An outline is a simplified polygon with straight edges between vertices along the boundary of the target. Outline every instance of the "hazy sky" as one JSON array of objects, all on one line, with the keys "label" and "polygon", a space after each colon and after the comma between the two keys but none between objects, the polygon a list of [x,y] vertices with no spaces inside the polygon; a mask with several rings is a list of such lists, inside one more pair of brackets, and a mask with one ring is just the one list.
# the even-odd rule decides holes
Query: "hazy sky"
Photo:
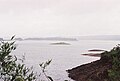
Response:
[{"label": "hazy sky", "polygon": [[19,37],[28,37],[35,36],[33,37],[50,36],[71,36],[90,35],[120,35],[120,0],[0,0],[0,37],[4,37],[9,36],[16,35]]}]

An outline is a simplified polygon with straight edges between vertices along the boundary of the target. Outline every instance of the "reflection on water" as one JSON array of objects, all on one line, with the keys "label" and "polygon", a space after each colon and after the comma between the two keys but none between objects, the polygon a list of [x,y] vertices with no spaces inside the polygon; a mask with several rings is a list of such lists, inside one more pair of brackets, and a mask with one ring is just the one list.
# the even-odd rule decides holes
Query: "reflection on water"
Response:
[{"label": "reflection on water", "polygon": [[85,52],[89,49],[96,48],[108,50],[110,49],[119,43],[119,41],[104,41],[86,40],[83,40],[79,41],[69,41],[70,45],[52,45],[49,43],[59,42],[57,41],[23,41],[17,42],[18,45],[16,51],[12,53],[15,54],[20,57],[24,54],[25,54],[26,58],[25,63],[29,66],[34,66],[35,68],[35,70],[40,71],[39,69],[40,69],[38,64],[43,62],[49,59],[52,59],[52,63],[50,65],[47,69],[48,69],[48,74],[50,74],[55,80],[56,81],[60,81],[69,80],[66,70],[77,66],[80,65],[94,61],[100,58],[98,57],[94,57],[84,56],[80,55]]}]

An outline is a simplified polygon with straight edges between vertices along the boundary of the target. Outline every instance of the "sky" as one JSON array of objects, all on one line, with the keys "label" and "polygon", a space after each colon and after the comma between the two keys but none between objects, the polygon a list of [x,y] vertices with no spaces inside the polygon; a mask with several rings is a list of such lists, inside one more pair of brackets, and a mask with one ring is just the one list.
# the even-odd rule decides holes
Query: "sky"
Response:
[{"label": "sky", "polygon": [[0,0],[0,37],[7,37],[15,35],[18,37],[39,37],[58,36],[75,36],[94,35],[120,35],[120,0]]}]

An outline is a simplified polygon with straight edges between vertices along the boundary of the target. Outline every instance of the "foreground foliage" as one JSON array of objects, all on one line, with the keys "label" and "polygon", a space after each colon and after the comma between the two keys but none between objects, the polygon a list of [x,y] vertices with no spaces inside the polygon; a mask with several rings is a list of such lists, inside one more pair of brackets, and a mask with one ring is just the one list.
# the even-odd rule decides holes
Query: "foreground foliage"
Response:
[{"label": "foreground foliage", "polygon": [[32,68],[30,68],[26,67],[23,61],[23,58],[20,63],[20,59],[18,63],[18,59],[15,55],[11,55],[11,52],[15,50],[16,49],[15,42],[14,40],[13,42],[13,38],[15,37],[12,37],[10,41],[6,42],[2,41],[0,45],[0,80],[7,81],[32,81],[36,79],[36,76],[35,76],[33,71]]},{"label": "foreground foliage", "polygon": [[108,73],[109,79],[107,80],[112,81],[120,81],[120,45],[118,45],[111,50],[112,51],[107,52],[107,51],[103,53],[101,58],[103,58],[109,61],[111,67],[110,68],[108,71]]},{"label": "foreground foliage", "polygon": [[25,58],[25,57],[24,55],[22,59],[19,59],[15,56],[17,55],[13,55],[11,54],[16,48],[15,42],[14,40],[14,36],[13,36],[10,41],[1,41],[0,46],[0,81],[47,81],[45,80],[49,81],[53,81],[52,77],[48,76],[46,72],[46,69],[50,64],[52,60],[49,60],[40,64],[39,65],[42,71],[42,74],[45,76],[46,80],[42,79],[40,79],[40,77],[41,73],[38,73],[40,74],[34,72],[33,69],[33,67],[28,68],[25,64],[24,62]]}]

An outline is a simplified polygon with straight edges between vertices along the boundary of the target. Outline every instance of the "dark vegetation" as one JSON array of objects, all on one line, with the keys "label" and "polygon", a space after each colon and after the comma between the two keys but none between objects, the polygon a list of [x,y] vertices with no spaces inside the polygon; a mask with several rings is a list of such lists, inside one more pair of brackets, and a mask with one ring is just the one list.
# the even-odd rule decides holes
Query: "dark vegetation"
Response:
[{"label": "dark vegetation", "polygon": [[106,51],[101,54],[101,56],[100,60],[95,61],[91,63],[86,64],[81,66],[79,66],[70,70],[68,70],[69,76],[71,78],[77,81],[120,81],[120,45],[118,45],[115,47],[110,51]]}]

